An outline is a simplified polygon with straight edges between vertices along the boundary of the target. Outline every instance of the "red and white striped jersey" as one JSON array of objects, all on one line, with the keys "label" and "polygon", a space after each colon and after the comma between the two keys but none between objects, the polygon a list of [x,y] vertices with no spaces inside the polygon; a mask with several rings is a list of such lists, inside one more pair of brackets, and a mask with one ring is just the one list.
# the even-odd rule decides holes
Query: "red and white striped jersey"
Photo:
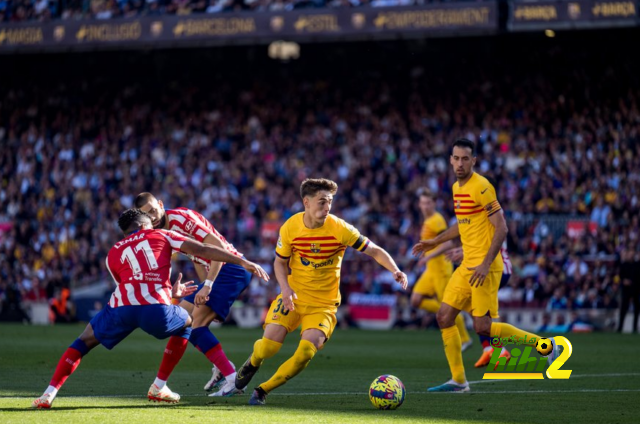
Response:
[{"label": "red and white striped jersey", "polygon": [[512,264],[509,257],[507,250],[507,242],[505,239],[502,246],[500,251],[503,261],[504,266],[503,267],[503,274],[512,274],[513,271]]},{"label": "red and white striped jersey", "polygon": [[[237,256],[243,255],[217,231],[209,221],[196,211],[181,207],[179,208],[164,211],[168,222],[169,229],[180,233],[188,237],[196,240],[202,243],[208,234],[212,234],[218,237],[222,242],[224,248],[229,252]],[[202,264],[208,266],[210,262],[206,259],[190,256],[194,261]]]},{"label": "red and white striped jersey", "polygon": [[117,286],[109,301],[111,307],[116,307],[134,305],[171,304],[172,286],[170,279],[171,269],[171,257],[173,252],[180,249],[186,237],[173,231],[157,229],[155,230],[141,230],[132,234],[115,244],[110,250],[106,259],[106,265]]}]

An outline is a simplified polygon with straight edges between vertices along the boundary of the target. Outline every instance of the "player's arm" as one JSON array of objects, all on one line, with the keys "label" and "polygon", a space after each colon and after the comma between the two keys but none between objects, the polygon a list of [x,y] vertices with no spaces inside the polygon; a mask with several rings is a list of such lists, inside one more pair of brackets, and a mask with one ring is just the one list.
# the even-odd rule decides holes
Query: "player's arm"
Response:
[{"label": "player's arm", "polygon": [[419,255],[436,247],[443,243],[456,238],[460,236],[458,224],[456,223],[434,238],[432,239],[419,241],[416,245],[413,246],[412,253],[414,255]]},{"label": "player's arm", "polygon": [[447,252],[452,249],[455,248],[454,244],[452,240],[449,240],[443,243],[442,243],[421,258],[420,263],[425,263],[436,257],[446,253]]},{"label": "player's arm", "polygon": [[490,222],[495,228],[495,232],[487,253],[481,265],[480,266],[467,268],[475,271],[470,280],[470,285],[482,286],[492,264],[500,250],[503,243],[506,238],[508,231],[508,229],[504,215],[503,210],[499,210],[495,213],[491,214],[488,218]]},{"label": "player's arm", "polygon": [[184,253],[204,258],[210,261],[225,262],[235,264],[241,266],[247,270],[266,281],[270,280],[268,274],[258,265],[252,262],[248,261],[242,257],[232,254],[225,249],[215,246],[201,243],[193,239],[185,239],[182,243],[179,249]]},{"label": "player's arm", "polygon": [[278,255],[277,254],[274,263],[274,272],[281,291],[284,307],[289,310],[296,310],[293,301],[297,296],[288,283],[288,268],[289,258],[284,258]]},{"label": "player's arm", "polygon": [[[214,282],[218,275],[223,263],[218,261],[211,261],[204,281],[204,286],[199,290],[194,299],[194,305],[198,307],[205,304],[209,299],[209,295],[212,289]],[[218,247],[226,251],[222,242],[219,237],[212,233],[208,233],[203,240],[204,244]],[[203,265],[194,262],[197,271],[199,276],[205,269]]]},{"label": "player's arm", "polygon": [[397,282],[402,285],[402,288],[406,290],[408,283],[407,277],[398,267],[393,259],[386,250],[369,241],[368,245],[361,251],[376,260],[379,264],[389,271],[394,274],[394,277]]}]

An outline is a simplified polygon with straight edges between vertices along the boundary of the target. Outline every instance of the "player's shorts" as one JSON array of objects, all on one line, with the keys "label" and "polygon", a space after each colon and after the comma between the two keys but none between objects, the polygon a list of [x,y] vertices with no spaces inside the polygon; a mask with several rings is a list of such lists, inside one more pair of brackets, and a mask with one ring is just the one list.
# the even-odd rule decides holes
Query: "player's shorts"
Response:
[{"label": "player's shorts", "polygon": [[[252,274],[239,265],[225,263],[221,268],[213,284],[209,299],[205,304],[218,315],[220,321],[225,321],[232,305],[242,291],[246,289],[250,283]],[[204,285],[200,284],[196,292],[182,299],[193,304],[196,294]]]},{"label": "player's shorts", "polygon": [[272,303],[267,313],[266,319],[263,327],[272,324],[280,325],[286,328],[288,333],[292,332],[301,326],[301,334],[308,329],[317,329],[323,332],[328,340],[331,336],[337,323],[336,312],[336,307],[328,306],[315,306],[295,304],[295,310],[291,311],[285,309],[282,300],[282,296],[280,294]]},{"label": "player's shorts", "polygon": [[500,288],[506,287],[509,281],[512,274],[508,273],[503,273],[501,279],[499,287]]},{"label": "player's shorts", "polygon": [[498,318],[498,291],[502,274],[502,270],[496,271],[490,271],[481,287],[471,287],[469,283],[474,271],[466,269],[466,267],[459,266],[455,271],[445,289],[442,302],[447,304],[457,309],[466,311],[477,317],[485,316],[489,311],[491,318]]},{"label": "player's shorts", "polygon": [[428,297],[435,297],[439,300],[442,300],[445,288],[451,276],[450,273],[442,271],[432,271],[427,269],[418,280],[414,286],[413,292]]},{"label": "player's shorts", "polygon": [[110,350],[129,335],[133,331],[138,328],[159,339],[163,339],[175,335],[188,338],[192,328],[184,328],[189,319],[189,314],[185,309],[175,305],[154,304],[150,305],[122,306],[114,308],[108,305],[97,314],[90,322],[97,340],[106,348]]}]

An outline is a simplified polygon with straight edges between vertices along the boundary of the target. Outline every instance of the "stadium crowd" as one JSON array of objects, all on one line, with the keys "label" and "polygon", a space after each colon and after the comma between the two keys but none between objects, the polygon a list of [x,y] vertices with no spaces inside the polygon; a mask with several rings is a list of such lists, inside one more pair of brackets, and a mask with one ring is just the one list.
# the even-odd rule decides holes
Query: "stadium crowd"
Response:
[{"label": "stadium crowd", "polygon": [[326,8],[347,8],[367,6],[376,7],[403,6],[419,5],[433,2],[437,0],[67,0],[0,0],[0,22],[47,21],[54,19],[72,20],[89,19],[102,20],[116,18],[128,18],[142,16],[173,15],[188,15],[194,13],[218,13],[244,11],[260,11],[283,12],[303,9]]},{"label": "stadium crowd", "polygon": [[[619,307],[620,263],[640,264],[640,90],[604,65],[588,75],[578,69],[556,79],[544,78],[544,69],[510,68],[509,72],[472,69],[454,62],[439,69],[417,66],[382,69],[376,72],[350,66],[344,75],[300,75],[277,72],[261,79],[247,70],[224,81],[183,78],[157,85],[154,78],[133,84],[114,79],[3,87],[0,96],[0,203],[0,290],[4,313],[19,302],[50,301],[59,320],[70,319],[66,303],[70,288],[110,277],[103,263],[107,251],[121,236],[114,222],[139,191],[151,191],[169,207],[183,206],[199,211],[248,258],[258,258],[270,271],[273,258],[274,227],[303,208],[297,192],[301,180],[314,175],[334,179],[340,185],[332,210],[387,249],[414,281],[421,271],[410,253],[422,226],[415,193],[424,186],[438,193],[438,208],[450,222],[453,216],[450,186],[455,181],[448,162],[449,147],[455,138],[463,136],[476,141],[478,149],[477,171],[493,178],[510,226],[508,241],[515,276],[499,295],[505,304],[570,310]],[[342,293],[397,293],[390,275],[353,251],[345,259],[342,275]],[[246,303],[264,304],[275,294],[276,286],[255,284],[242,297]],[[591,221],[591,228],[569,235],[566,230],[567,220]],[[547,59],[552,67],[567,59],[556,50]],[[180,268],[193,274],[187,261]]]}]

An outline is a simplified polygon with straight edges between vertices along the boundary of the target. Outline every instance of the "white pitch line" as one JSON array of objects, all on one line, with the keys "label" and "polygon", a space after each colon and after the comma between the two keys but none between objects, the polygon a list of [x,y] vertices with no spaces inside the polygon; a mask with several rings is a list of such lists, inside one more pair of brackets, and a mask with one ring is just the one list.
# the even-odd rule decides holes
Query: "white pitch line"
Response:
[{"label": "white pitch line", "polygon": [[[577,389],[575,390],[544,390],[486,391],[477,392],[455,393],[455,395],[502,394],[539,394],[562,393],[598,393],[621,392],[640,392],[640,389]],[[271,395],[280,396],[339,396],[352,395],[365,396],[369,394],[365,392],[319,392],[317,393],[274,393]],[[112,398],[137,398],[144,399],[144,395],[113,395],[91,396],[62,396],[61,399],[89,399]],[[36,395],[32,396],[0,396],[0,399],[13,399],[17,400],[24,399],[33,399]],[[186,394],[182,397],[204,397],[204,395],[198,394]],[[424,391],[407,392],[412,395],[421,394],[428,394]],[[452,393],[440,392],[442,393],[429,393],[437,395],[448,395]]]},{"label": "white pitch line", "polygon": [[[509,391],[490,391],[470,392],[474,394],[525,394],[548,393],[592,393],[609,392],[640,392],[640,389],[577,389],[573,390],[531,390]],[[368,395],[368,392],[321,392],[315,393],[281,392],[277,392],[272,394],[278,396],[328,396],[337,395],[341,396],[346,395]],[[97,398],[143,398],[143,395],[137,394],[103,395],[79,396],[75,395],[63,396],[63,398],[68,399]],[[607,373],[603,374],[583,374],[571,375],[570,379],[579,378],[595,378],[608,377],[631,376],[640,376],[640,373]],[[493,383],[498,382],[513,382],[518,380],[507,379],[503,380],[486,380],[470,381],[469,384]],[[8,396],[0,395],[0,399],[31,399],[37,396]],[[181,396],[196,397],[206,397],[207,395],[200,393],[195,394],[184,394]],[[421,394],[427,392],[419,391],[407,392],[410,394]]]}]

